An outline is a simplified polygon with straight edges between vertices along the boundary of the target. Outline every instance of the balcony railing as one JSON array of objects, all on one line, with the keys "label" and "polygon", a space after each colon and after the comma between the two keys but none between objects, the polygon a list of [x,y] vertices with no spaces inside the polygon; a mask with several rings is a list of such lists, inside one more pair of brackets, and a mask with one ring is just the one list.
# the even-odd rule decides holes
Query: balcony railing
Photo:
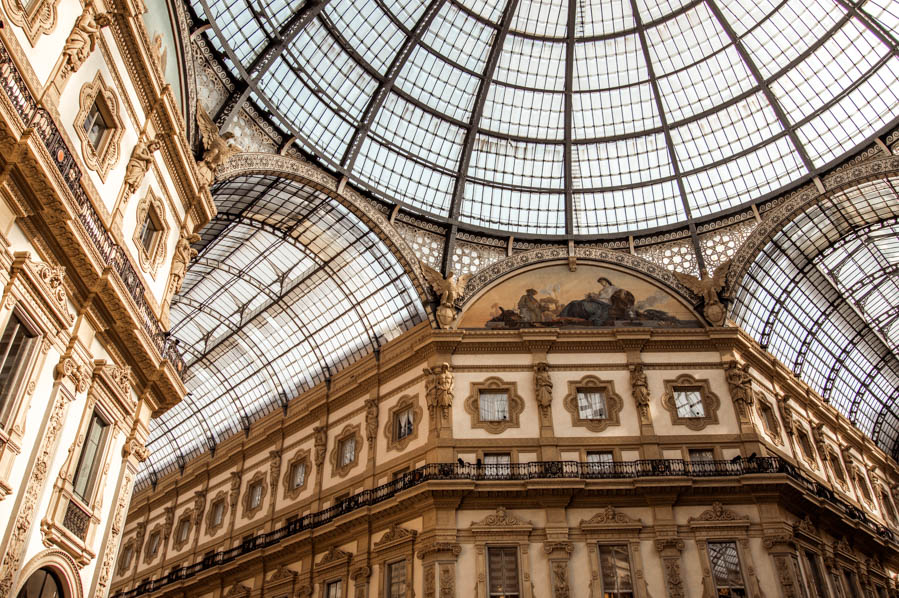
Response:
[{"label": "balcony railing", "polygon": [[143,327],[161,357],[169,360],[180,377],[184,374],[185,363],[175,343],[170,341],[146,299],[144,284],[125,252],[115,241],[104,225],[81,185],[82,174],[71,152],[47,110],[39,106],[27,87],[4,44],[0,43],[0,85],[15,108],[26,128],[32,128],[46,149],[74,198],[78,211],[78,218],[105,264],[117,272],[137,307]]},{"label": "balcony railing", "polygon": [[257,535],[228,550],[218,551],[191,565],[178,568],[163,577],[141,583],[134,589],[113,594],[111,598],[132,598],[157,591],[170,584],[193,577],[211,568],[231,562],[256,550],[277,544],[290,536],[328,524],[336,518],[362,508],[376,505],[391,498],[404,491],[430,481],[473,481],[480,482],[561,479],[607,480],[664,477],[727,477],[763,474],[785,474],[799,481],[809,492],[830,502],[839,511],[859,522],[884,539],[895,542],[894,532],[871,520],[860,510],[842,501],[828,488],[803,476],[795,466],[776,457],[766,457],[726,461],[692,462],[672,459],[601,463],[562,461],[482,465],[460,463],[426,464],[385,484],[349,497],[321,511],[307,515],[271,532]]}]

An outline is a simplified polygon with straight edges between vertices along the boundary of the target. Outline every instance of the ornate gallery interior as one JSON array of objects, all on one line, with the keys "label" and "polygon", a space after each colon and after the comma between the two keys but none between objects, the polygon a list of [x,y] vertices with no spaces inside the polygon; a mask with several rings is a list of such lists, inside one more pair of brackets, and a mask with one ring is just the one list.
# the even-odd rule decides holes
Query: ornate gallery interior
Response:
[{"label": "ornate gallery interior", "polygon": [[899,4],[897,0],[0,0],[0,568],[0,598],[898,598],[899,592]]}]

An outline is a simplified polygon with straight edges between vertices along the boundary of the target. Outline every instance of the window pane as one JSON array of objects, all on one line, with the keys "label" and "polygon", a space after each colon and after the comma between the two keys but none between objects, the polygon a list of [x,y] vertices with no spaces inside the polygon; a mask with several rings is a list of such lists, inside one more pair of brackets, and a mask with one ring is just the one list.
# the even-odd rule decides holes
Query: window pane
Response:
[{"label": "window pane", "polygon": [[689,449],[689,457],[691,462],[696,463],[707,462],[711,462],[715,460],[714,455],[714,451],[711,449]]},{"label": "window pane", "polygon": [[399,561],[388,565],[388,578],[387,582],[388,598],[405,598],[406,594],[406,565],[405,561]]},{"label": "window pane", "polygon": [[683,418],[704,417],[705,413],[700,389],[679,389],[675,388],[674,393],[675,403],[678,416]]},{"label": "window pane", "polygon": [[412,434],[413,430],[413,414],[412,409],[406,409],[396,415],[394,424],[396,437],[398,440],[406,437]]},{"label": "window pane", "polygon": [[611,463],[614,461],[613,457],[613,453],[609,451],[592,451],[587,453],[587,463]]},{"label": "window pane", "polygon": [[606,597],[625,597],[629,598],[633,596],[633,590],[628,551],[626,545],[617,545],[613,546],[601,545],[598,548],[603,592]]},{"label": "window pane", "polygon": [[484,463],[487,465],[507,465],[511,463],[511,455],[507,453],[489,453],[484,455]]},{"label": "window pane", "polygon": [[607,416],[605,398],[600,390],[588,390],[578,389],[577,393],[579,417],[582,419],[605,419]]},{"label": "window pane", "polygon": [[508,397],[506,391],[481,391],[479,395],[479,408],[481,421],[505,421],[509,419],[508,414]]},{"label": "window pane", "polygon": [[342,598],[342,580],[339,580],[331,582],[327,585],[327,598]]},{"label": "window pane", "polygon": [[221,524],[223,519],[224,511],[224,501],[219,501],[214,504],[213,509],[213,522],[216,526]]},{"label": "window pane", "polygon": [[4,415],[10,399],[17,384],[21,368],[30,352],[36,338],[21,322],[16,315],[12,313],[0,341],[0,416]]},{"label": "window pane", "polygon": [[74,491],[82,500],[89,501],[89,496],[91,492],[95,476],[98,457],[107,424],[96,414],[93,414],[87,432],[74,479]]},{"label": "window pane", "polygon": [[298,488],[303,485],[305,479],[306,467],[305,462],[299,463],[293,465],[291,477],[292,483],[292,488]]},{"label": "window pane", "polygon": [[488,596],[492,597],[515,598],[519,597],[518,574],[517,549],[510,547],[499,548],[491,547],[488,551]]},{"label": "window pane", "polygon": [[707,546],[709,556],[712,567],[713,578],[717,588],[719,596],[745,596],[744,585],[736,544],[732,542],[709,542]]},{"label": "window pane", "polygon": [[810,551],[806,550],[804,554],[805,558],[805,563],[808,569],[809,574],[810,594],[819,598],[826,598],[824,579],[818,566],[818,562],[817,555]]},{"label": "window pane", "polygon": [[355,436],[341,441],[340,448],[340,459],[339,463],[342,467],[353,462],[355,458]]}]

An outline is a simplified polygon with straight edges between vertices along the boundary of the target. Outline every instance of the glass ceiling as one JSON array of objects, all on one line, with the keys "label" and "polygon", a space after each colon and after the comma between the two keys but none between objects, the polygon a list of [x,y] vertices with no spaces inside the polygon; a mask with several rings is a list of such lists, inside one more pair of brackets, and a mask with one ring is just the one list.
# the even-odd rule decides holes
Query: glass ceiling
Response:
[{"label": "glass ceiling", "polygon": [[899,200],[899,178],[877,180],[836,194],[804,212],[777,234],[756,259],[740,285],[732,315],[737,324],[756,338],[766,349],[795,372],[894,458],[899,454],[899,352]]},{"label": "glass ceiling", "polygon": [[317,0],[189,0],[196,14],[213,25],[206,34],[234,76],[247,84],[243,95],[265,109],[302,147],[380,198],[468,228],[541,235],[621,234],[690,222],[751,202],[828,168],[893,123],[899,103],[899,5],[893,0],[503,0]]},{"label": "glass ceiling", "polygon": [[296,182],[270,176],[258,175],[235,178],[212,187],[219,213],[203,231],[196,258],[171,306],[172,333],[179,339],[188,365],[185,382],[190,395],[152,422],[148,444],[151,454],[138,481],[142,486],[210,448],[362,356],[426,318],[422,302],[402,266],[373,231],[348,210],[327,195]]}]

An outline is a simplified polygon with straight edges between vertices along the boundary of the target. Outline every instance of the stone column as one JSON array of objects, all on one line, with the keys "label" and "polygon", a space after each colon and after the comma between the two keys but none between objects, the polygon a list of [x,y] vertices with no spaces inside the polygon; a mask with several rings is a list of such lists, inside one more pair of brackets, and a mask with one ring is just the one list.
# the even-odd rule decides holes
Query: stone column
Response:
[{"label": "stone column", "polygon": [[782,590],[784,598],[802,598],[800,589],[801,579],[798,569],[798,559],[796,551],[796,545],[791,534],[784,533],[780,534],[767,535],[763,537],[763,544],[773,559],[775,570],[778,576],[778,582]]},{"label": "stone column", "polygon": [[572,543],[567,541],[548,541],[544,543],[544,550],[547,556],[549,571],[549,577],[552,589],[552,598],[570,598],[569,571],[569,562],[573,547]]},{"label": "stone column", "polygon": [[685,598],[685,593],[684,580],[681,571],[681,556],[684,546],[683,540],[677,537],[657,538],[655,544],[656,548],[660,555],[667,594],[668,598]]},{"label": "stone column", "polygon": [[461,546],[456,542],[433,541],[425,544],[419,549],[417,555],[423,564],[423,588],[424,598],[456,598],[456,561],[461,551]]}]

